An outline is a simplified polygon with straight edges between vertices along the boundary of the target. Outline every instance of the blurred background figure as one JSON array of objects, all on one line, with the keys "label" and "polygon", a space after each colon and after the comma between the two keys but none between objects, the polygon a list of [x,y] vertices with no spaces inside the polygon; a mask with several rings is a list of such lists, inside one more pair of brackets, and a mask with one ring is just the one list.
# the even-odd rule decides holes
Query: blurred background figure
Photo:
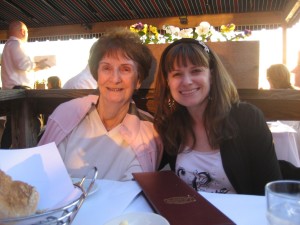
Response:
[{"label": "blurred background figure", "polygon": [[48,89],[61,89],[61,81],[59,77],[57,76],[52,76],[48,78],[47,81],[47,85]]},{"label": "blurred background figure", "polygon": [[292,73],[294,73],[295,81],[294,85],[298,88],[300,88],[300,50],[298,53],[298,62],[296,66],[291,72]]},{"label": "blurred background figure", "polygon": [[[6,41],[1,58],[1,75],[2,87],[4,90],[9,89],[31,89],[33,86],[33,79],[32,72],[44,69],[49,68],[49,65],[45,62],[47,59],[37,62],[33,62],[30,57],[27,53],[24,45],[28,40],[28,31],[27,27],[23,22],[19,21],[14,21],[9,24],[8,33],[8,37],[10,38]],[[6,149],[10,148],[12,144],[12,137],[11,116],[7,114],[6,119],[5,128],[1,140],[1,148]],[[39,132],[41,124],[39,118],[36,121],[36,128]]]},{"label": "blurred background figure", "polygon": [[299,88],[300,88],[300,65],[297,65],[291,72],[295,74],[295,86]]},{"label": "blurred background figure", "polygon": [[28,31],[27,27],[23,22],[19,21],[14,21],[9,24],[8,34],[9,38],[6,42],[3,51],[1,61],[1,71],[2,89],[15,89],[26,88],[24,89],[32,88],[33,84],[33,77],[31,77],[31,72],[37,71],[43,69],[49,68],[49,65],[45,62],[47,59],[43,60],[39,62],[33,62],[30,57],[27,53],[24,45],[28,40]]},{"label": "blurred background figure", "polygon": [[91,73],[88,64],[79,74],[71,78],[64,84],[63,89],[96,89],[97,87],[97,83],[95,79],[93,77]]},{"label": "blurred background figure", "polygon": [[298,62],[296,66],[296,67],[290,72],[294,74],[294,78],[295,82],[294,85],[298,88],[296,89],[300,88],[300,51],[298,51]]},{"label": "blurred background figure", "polygon": [[267,70],[267,79],[270,85],[270,89],[294,89],[294,88],[291,83],[290,73],[286,66],[283,64],[272,64]]},{"label": "blurred background figure", "polygon": [[[78,74],[70,79],[64,84],[63,89],[95,89],[98,87],[97,82],[94,78],[90,71],[89,65],[87,64],[85,68]],[[91,46],[89,54],[89,58],[91,57],[93,50],[94,47],[96,42]]]},{"label": "blurred background figure", "polygon": [[[270,86],[270,89],[288,89],[294,90],[298,89],[292,85],[291,84],[290,72],[284,64],[275,64],[270,66],[267,70],[267,78],[269,82]],[[298,121],[289,121],[285,120],[280,122],[287,125],[291,127],[297,132],[294,134],[297,147],[298,152],[300,155],[300,122]],[[291,72],[298,70],[299,78],[300,74],[300,69],[299,65],[297,69],[297,67]]]}]

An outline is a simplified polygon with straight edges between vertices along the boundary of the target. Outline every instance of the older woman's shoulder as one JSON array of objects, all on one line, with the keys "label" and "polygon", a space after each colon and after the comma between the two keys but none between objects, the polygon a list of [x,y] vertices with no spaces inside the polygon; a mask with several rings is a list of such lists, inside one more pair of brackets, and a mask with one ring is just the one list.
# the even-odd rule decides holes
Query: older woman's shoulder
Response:
[{"label": "older woman's shoulder", "polygon": [[69,101],[63,103],[58,106],[54,111],[52,115],[52,117],[55,115],[64,115],[68,116],[68,112],[72,112],[73,116],[75,114],[85,114],[90,109],[93,104],[95,105],[97,103],[99,96],[95,95],[90,95],[82,97],[73,99]]}]

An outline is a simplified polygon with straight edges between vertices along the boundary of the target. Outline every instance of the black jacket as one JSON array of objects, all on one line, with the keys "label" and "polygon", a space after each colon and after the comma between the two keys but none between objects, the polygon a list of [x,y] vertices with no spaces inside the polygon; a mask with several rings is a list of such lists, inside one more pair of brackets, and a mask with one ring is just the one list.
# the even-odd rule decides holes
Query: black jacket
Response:
[{"label": "black jacket", "polygon": [[[256,107],[250,104],[242,102],[233,106],[229,115],[231,120],[236,124],[238,131],[236,137],[223,141],[220,146],[221,157],[224,169],[227,176],[237,193],[241,194],[264,195],[264,186],[270,181],[282,179],[279,164],[276,155],[274,147],[272,135],[266,123],[263,113]],[[165,152],[162,164],[170,163],[171,169],[174,170],[175,168],[176,157],[169,156]]]}]

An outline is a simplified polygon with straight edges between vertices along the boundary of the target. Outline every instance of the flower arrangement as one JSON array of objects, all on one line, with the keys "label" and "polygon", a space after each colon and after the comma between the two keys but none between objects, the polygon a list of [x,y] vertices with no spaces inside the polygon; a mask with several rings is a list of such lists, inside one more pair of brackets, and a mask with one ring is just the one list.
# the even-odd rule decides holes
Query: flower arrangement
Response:
[{"label": "flower arrangement", "polygon": [[200,40],[204,42],[211,41],[237,41],[245,38],[251,35],[251,30],[237,31],[235,30],[236,28],[235,24],[232,23],[227,25],[223,25],[220,27],[220,31],[218,31],[212,26],[207,22],[201,22],[197,27],[193,28],[181,29],[177,27],[169,25],[163,25],[161,33],[159,33],[157,28],[151,25],[143,24],[140,22],[130,26],[130,30],[139,34],[143,43],[148,44],[157,44],[170,43],[179,39],[184,38],[193,38],[197,40]]},{"label": "flower arrangement", "polygon": [[143,24],[140,21],[139,23],[131,25],[130,28],[131,31],[139,34],[143,43],[147,44],[152,43],[158,43],[160,38],[160,34],[158,32],[157,27],[151,25]]}]

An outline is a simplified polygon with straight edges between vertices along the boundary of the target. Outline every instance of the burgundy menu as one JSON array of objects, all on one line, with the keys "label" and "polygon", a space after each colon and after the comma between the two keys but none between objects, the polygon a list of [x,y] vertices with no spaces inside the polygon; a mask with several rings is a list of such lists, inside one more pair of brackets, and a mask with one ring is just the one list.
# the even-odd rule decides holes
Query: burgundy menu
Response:
[{"label": "burgundy menu", "polygon": [[161,171],[159,172],[133,173],[135,179],[141,187],[145,196],[155,211],[165,217],[171,225],[231,225],[236,224],[232,221],[202,196],[178,177],[173,171]]}]

